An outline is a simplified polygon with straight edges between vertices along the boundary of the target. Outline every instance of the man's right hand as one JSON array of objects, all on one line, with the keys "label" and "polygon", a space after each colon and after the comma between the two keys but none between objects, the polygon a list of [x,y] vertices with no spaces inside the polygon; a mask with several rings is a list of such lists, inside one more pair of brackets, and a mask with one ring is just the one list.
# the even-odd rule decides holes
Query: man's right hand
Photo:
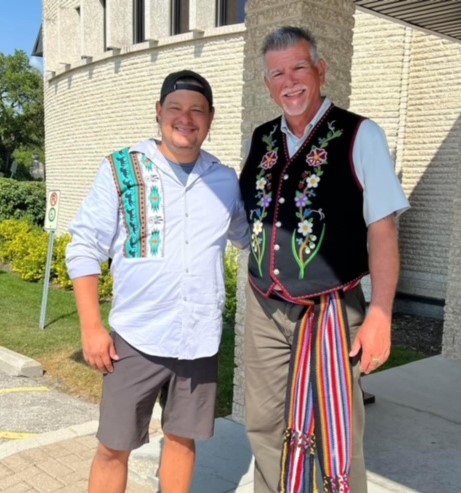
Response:
[{"label": "man's right hand", "polygon": [[74,291],[80,320],[82,347],[84,359],[90,366],[103,373],[111,373],[113,370],[113,360],[119,360],[112,338],[104,326],[101,318],[98,289],[98,275],[89,275],[77,278],[73,280]]},{"label": "man's right hand", "polygon": [[82,330],[82,346],[84,359],[90,366],[103,373],[109,373],[113,372],[113,361],[119,359],[114,343],[112,338],[103,325],[98,328],[94,328],[88,333]]}]

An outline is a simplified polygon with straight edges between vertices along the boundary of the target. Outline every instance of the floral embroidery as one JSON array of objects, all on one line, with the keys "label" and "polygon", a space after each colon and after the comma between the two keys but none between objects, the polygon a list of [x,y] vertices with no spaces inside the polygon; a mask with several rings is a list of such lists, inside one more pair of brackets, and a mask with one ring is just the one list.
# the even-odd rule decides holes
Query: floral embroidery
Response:
[{"label": "floral embroidery", "polygon": [[[326,137],[322,138],[318,138],[318,145],[312,145],[310,151],[306,157],[306,161],[310,168],[302,173],[294,199],[295,205],[297,209],[296,216],[299,220],[297,227],[292,234],[292,251],[299,268],[299,278],[303,280],[308,265],[316,256],[323,242],[325,231],[325,216],[321,208],[317,209],[311,209],[312,199],[316,196],[316,192],[323,174],[323,166],[328,163],[328,153],[326,149],[330,141],[341,136],[344,131],[335,129],[334,122],[327,122],[328,128],[328,132]],[[314,234],[315,218],[322,223],[321,228],[320,237]]]},{"label": "floral embroidery", "polygon": [[267,209],[270,205],[273,197],[272,188],[272,174],[267,172],[278,162],[278,150],[273,135],[278,128],[275,124],[272,130],[268,135],[263,136],[262,140],[266,145],[266,152],[258,166],[259,171],[256,177],[256,190],[257,208],[251,211],[250,217],[253,221],[251,239],[251,250],[257,262],[260,276],[262,277],[262,262],[266,247],[266,238],[265,231],[263,227],[263,221],[267,214]]},{"label": "floral embroidery", "polygon": [[327,162],[328,153],[325,149],[330,141],[341,136],[343,132],[342,130],[335,130],[334,125],[335,121],[327,123],[329,130],[326,137],[318,139],[319,147],[312,145],[311,150],[306,157],[306,161],[310,167],[318,167],[328,163]]},{"label": "floral embroidery", "polygon": [[261,166],[262,168],[267,170],[273,167],[276,163],[278,158],[276,151],[271,150],[273,151],[268,151],[263,157],[263,158],[261,162]]},{"label": "floral embroidery", "polygon": [[320,166],[327,162],[327,153],[325,149],[319,148],[315,146],[312,146],[312,148],[310,152],[307,156],[306,158],[306,162],[311,166],[315,167]]},{"label": "floral embroidery", "polygon": [[253,223],[253,233],[256,235],[258,235],[262,233],[263,229],[263,224],[261,221],[257,220]]}]

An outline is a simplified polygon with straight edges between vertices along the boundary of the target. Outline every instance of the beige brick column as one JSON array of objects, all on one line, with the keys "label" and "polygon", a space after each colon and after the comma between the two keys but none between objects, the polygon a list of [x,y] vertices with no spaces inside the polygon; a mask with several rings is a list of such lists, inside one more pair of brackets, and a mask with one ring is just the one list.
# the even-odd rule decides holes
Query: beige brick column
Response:
[{"label": "beige brick column", "polygon": [[[264,36],[276,28],[285,25],[294,25],[310,29],[317,38],[321,55],[328,61],[327,81],[323,91],[337,104],[347,108],[349,104],[351,77],[352,44],[354,20],[354,6],[351,0],[248,0],[247,5],[246,27],[247,29],[244,53],[242,130],[244,143],[249,138],[255,126],[279,114],[278,108],[273,104],[264,85],[260,49]],[[244,383],[242,346],[243,332],[243,316],[245,308],[244,287],[246,281],[245,266],[246,260],[243,255],[240,261],[240,267],[238,291],[238,303],[236,319],[236,338],[233,415],[234,419],[244,421],[244,408],[243,387]]]},{"label": "beige brick column", "polygon": [[[452,231],[449,256],[448,275],[447,290],[445,302],[445,309],[443,333],[442,356],[452,359],[461,360],[461,160],[459,160],[457,183],[456,190],[453,202],[453,214]],[[459,142],[461,150],[461,135],[459,135]]]}]

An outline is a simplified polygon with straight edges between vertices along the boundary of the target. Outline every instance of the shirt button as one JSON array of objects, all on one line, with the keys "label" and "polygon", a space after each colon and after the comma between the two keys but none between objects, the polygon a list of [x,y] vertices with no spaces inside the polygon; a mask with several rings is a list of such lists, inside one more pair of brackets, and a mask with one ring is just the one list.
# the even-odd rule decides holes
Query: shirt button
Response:
[{"label": "shirt button", "polygon": [[189,241],[187,240],[185,240],[185,244],[189,244]]},{"label": "shirt button", "polygon": [[275,246],[274,244],[274,250],[278,251],[279,249],[280,251],[280,245],[276,244]]},{"label": "shirt button", "polygon": [[277,269],[276,268],[273,272],[274,275],[278,276],[280,273],[281,272]]},{"label": "shirt button", "polygon": [[285,200],[282,196],[279,200],[280,205],[281,204],[285,203]]},{"label": "shirt button", "polygon": [[287,175],[286,173],[283,177],[284,180],[287,180],[289,177],[288,173]]},{"label": "shirt button", "polygon": [[189,215],[186,211],[185,216],[185,217],[189,217]]},{"label": "shirt button", "polygon": [[275,224],[276,227],[279,228],[282,226],[281,222],[279,221],[278,220]]}]

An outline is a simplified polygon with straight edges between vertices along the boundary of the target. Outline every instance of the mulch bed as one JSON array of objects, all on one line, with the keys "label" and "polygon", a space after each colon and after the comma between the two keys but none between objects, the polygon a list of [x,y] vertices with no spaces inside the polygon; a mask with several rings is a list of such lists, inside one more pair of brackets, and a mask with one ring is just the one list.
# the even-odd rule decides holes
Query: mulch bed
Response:
[{"label": "mulch bed", "polygon": [[393,330],[392,339],[393,345],[417,351],[429,356],[441,354],[443,329],[443,320],[404,314],[395,313],[393,317]]}]

